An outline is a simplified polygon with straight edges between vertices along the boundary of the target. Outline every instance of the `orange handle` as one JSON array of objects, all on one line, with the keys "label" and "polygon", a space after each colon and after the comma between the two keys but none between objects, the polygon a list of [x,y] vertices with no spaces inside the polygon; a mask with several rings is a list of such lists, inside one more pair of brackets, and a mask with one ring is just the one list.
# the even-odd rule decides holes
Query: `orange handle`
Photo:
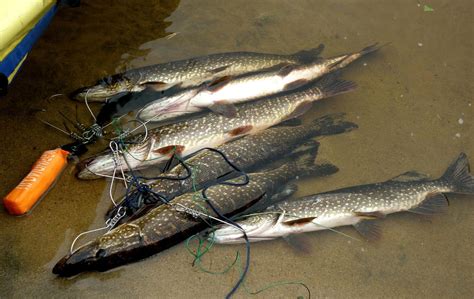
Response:
[{"label": "orange handle", "polygon": [[42,197],[48,190],[58,177],[67,164],[67,158],[70,153],[59,148],[54,150],[45,151],[33,166],[31,171],[28,174],[3,200],[4,205],[8,212],[13,215],[22,215],[28,212]]}]

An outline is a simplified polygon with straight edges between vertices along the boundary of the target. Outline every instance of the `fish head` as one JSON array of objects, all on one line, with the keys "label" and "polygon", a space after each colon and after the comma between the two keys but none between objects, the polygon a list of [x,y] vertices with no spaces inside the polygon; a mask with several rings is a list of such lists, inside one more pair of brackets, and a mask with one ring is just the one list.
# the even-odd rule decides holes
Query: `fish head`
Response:
[{"label": "fish head", "polygon": [[189,112],[193,112],[193,108],[190,103],[191,99],[199,92],[199,88],[192,89],[183,90],[173,95],[165,96],[158,99],[150,103],[142,108],[137,114],[138,118],[143,121],[161,121],[179,116],[185,114]]},{"label": "fish head", "polygon": [[104,154],[88,158],[82,161],[77,165],[78,169],[77,178],[84,180],[89,180],[96,179],[111,175],[116,166],[116,162],[113,155],[110,153]]},{"label": "fish head", "polygon": [[105,176],[109,176],[113,175],[115,169],[117,175],[121,174],[121,169],[128,172],[128,165],[133,169],[138,169],[143,168],[145,160],[147,159],[150,149],[150,143],[146,140],[136,144],[129,145],[126,150],[122,150],[122,154],[115,155],[110,151],[94,156],[84,160],[78,164],[78,169],[77,178],[86,180],[97,179]]},{"label": "fish head", "polygon": [[76,100],[83,101],[87,98],[87,101],[96,102],[105,102],[109,98],[120,93],[131,91],[133,87],[133,85],[129,79],[125,76],[121,74],[117,74],[102,79],[98,81],[95,85],[78,89],[71,94],[71,97]]},{"label": "fish head", "polygon": [[[247,237],[250,242],[255,241],[273,239],[265,237],[267,231],[272,230],[277,223],[278,217],[278,213],[266,213],[264,214],[257,214],[236,222],[240,228],[244,230]],[[228,225],[222,225],[208,235],[208,239],[220,244],[244,243],[245,239],[243,231],[236,226]]]},{"label": "fish head", "polygon": [[120,226],[113,230],[105,234],[101,237],[80,247],[57,262],[52,271],[56,275],[64,277],[70,277],[83,272],[98,271],[105,271],[109,269],[126,263],[139,253],[131,252],[143,246],[144,241],[141,236],[139,227],[125,224]]}]

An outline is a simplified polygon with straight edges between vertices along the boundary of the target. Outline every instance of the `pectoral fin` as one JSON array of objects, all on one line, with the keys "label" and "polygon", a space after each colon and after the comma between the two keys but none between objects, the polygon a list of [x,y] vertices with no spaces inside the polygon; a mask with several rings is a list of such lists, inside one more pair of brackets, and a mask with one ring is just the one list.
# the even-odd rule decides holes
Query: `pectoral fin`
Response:
[{"label": "pectoral fin", "polygon": [[143,86],[143,87],[151,89],[155,91],[162,91],[167,89],[173,86],[173,84],[170,84],[165,82],[159,81],[155,81],[157,82],[144,82],[139,85]]},{"label": "pectoral fin", "polygon": [[444,213],[449,205],[449,201],[443,193],[432,193],[427,195],[424,201],[419,205],[407,211],[418,214],[427,215],[434,215]]},{"label": "pectoral fin", "polygon": [[179,154],[180,154],[184,151],[185,147],[186,146],[178,145],[169,145],[171,146],[167,146],[163,147],[153,150],[154,153],[158,153],[162,155],[173,155],[174,153]]},{"label": "pectoral fin", "polygon": [[304,225],[312,222],[317,217],[308,217],[304,218],[300,218],[292,220],[284,221],[282,223],[289,226],[295,226]]},{"label": "pectoral fin", "polygon": [[286,90],[292,90],[302,86],[308,83],[309,81],[305,79],[301,79],[294,81],[285,85],[284,88]]},{"label": "pectoral fin", "polygon": [[241,135],[243,135],[251,131],[253,127],[252,125],[243,125],[245,126],[238,127],[229,131],[228,134],[234,137]]},{"label": "pectoral fin", "polygon": [[376,219],[385,218],[386,215],[381,212],[377,211],[369,212],[364,212],[356,211],[354,212],[355,216],[356,216],[362,219],[367,219],[371,220]]}]

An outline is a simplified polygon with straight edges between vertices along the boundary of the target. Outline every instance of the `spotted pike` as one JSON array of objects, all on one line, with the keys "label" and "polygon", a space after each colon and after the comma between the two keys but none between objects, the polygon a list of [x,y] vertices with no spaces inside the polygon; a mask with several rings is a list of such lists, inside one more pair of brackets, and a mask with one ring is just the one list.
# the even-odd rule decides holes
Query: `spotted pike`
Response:
[{"label": "spotted pike", "polygon": [[238,75],[244,73],[251,72],[267,68],[281,64],[292,64],[304,62],[316,58],[325,47],[321,44],[317,48],[301,51],[288,55],[283,55],[263,53],[245,52],[234,52],[213,54],[205,56],[182,60],[163,63],[129,70],[123,73],[113,75],[98,81],[96,85],[82,88],[73,93],[71,97],[83,101],[87,95],[88,101],[104,102],[109,98],[121,93],[142,91],[147,87],[152,87],[155,89],[165,90],[172,86],[179,85],[183,87],[198,85],[206,81],[211,80],[217,77]]},{"label": "spotted pike", "polygon": [[[254,135],[247,136],[221,146],[217,148],[230,161],[241,170],[248,172],[253,171],[261,166],[288,154],[304,143],[308,143],[308,139],[313,137],[338,134],[350,131],[358,127],[355,123],[343,121],[343,114],[332,114],[313,120],[310,124],[293,126],[270,128]],[[191,191],[200,189],[213,184],[218,180],[222,180],[231,173],[236,174],[234,170],[218,152],[206,150],[186,160],[186,164],[191,168],[192,176],[189,176],[185,167],[180,163],[169,171],[159,175],[157,179],[149,183],[153,191],[169,199]],[[121,219],[121,223],[128,221],[130,216],[137,218],[146,213],[149,209],[159,206],[162,202],[147,194],[135,192],[130,193],[127,198],[122,200],[122,203],[106,214],[114,215],[120,207],[126,207],[128,215]],[[171,180],[167,178],[183,178],[188,175],[188,179],[178,180]],[[314,142],[309,145],[317,149],[318,143]]]},{"label": "spotted pike", "polygon": [[[215,147],[248,134],[254,134],[283,121],[300,116],[309,109],[314,101],[348,92],[355,88],[355,83],[347,81],[335,80],[334,76],[329,76],[312,85],[298,91],[267,98],[251,103],[244,103],[239,106],[235,117],[231,118],[212,113],[206,114],[197,118],[148,130],[148,138],[143,142],[131,145],[127,149],[119,159],[114,159],[113,153],[109,152],[90,158],[82,163],[83,168],[79,174],[79,178],[89,176],[88,171],[96,175],[111,175],[119,161],[126,171],[130,167],[135,170],[143,169],[153,165],[159,164],[167,160],[175,153],[183,157],[187,156],[205,147]],[[143,140],[143,135],[137,135],[134,140]]]},{"label": "spotted pike", "polygon": [[[142,217],[135,220],[121,225],[93,241],[89,242],[63,258],[53,267],[53,273],[63,276],[72,276],[85,271],[103,271],[153,255],[181,242],[206,228],[204,220],[209,221],[208,215],[215,217],[218,215],[214,211],[202,197],[200,192],[183,194],[176,198],[168,205],[162,205],[150,211]],[[330,164],[319,166],[314,165],[314,155],[305,155],[296,160],[290,161],[275,169],[264,172],[249,174],[249,183],[242,186],[214,185],[207,190],[206,195],[208,199],[221,215],[231,216],[243,211],[265,197],[272,196],[282,190],[282,186],[286,184],[297,176],[312,175],[326,175],[337,171],[336,167]],[[205,214],[191,216],[194,210]],[[234,182],[243,181],[240,177],[231,181]]]},{"label": "spotted pike", "polygon": [[[338,70],[359,58],[378,49],[377,43],[354,53],[341,55],[332,58],[324,59],[319,58],[304,64],[289,64],[282,67],[278,66],[268,70],[246,74],[235,77],[220,77],[207,84],[178,92],[168,97],[162,97],[160,92],[156,93],[157,100],[153,101],[141,109],[137,116],[144,121],[162,121],[188,114],[210,109],[215,112],[232,118],[236,112],[234,105],[240,103],[294,89],[333,71]],[[148,91],[144,97],[150,97]],[[137,98],[138,102],[140,97],[138,93]]]},{"label": "spotted pike", "polygon": [[[449,205],[444,193],[461,193],[474,194],[474,178],[469,172],[469,164],[466,156],[463,152],[449,167],[443,176],[435,180],[429,180],[424,176],[415,172],[408,172],[386,182],[346,188],[325,193],[309,196],[296,200],[287,200],[268,208],[264,214],[255,215],[238,222],[245,231],[251,241],[268,240],[293,234],[321,230],[341,226],[351,225],[367,239],[376,239],[379,235],[376,219],[384,217],[388,214],[405,211],[421,214],[433,214],[441,212]],[[242,232],[227,226],[216,230],[213,237],[217,243],[240,243],[244,241]]]}]

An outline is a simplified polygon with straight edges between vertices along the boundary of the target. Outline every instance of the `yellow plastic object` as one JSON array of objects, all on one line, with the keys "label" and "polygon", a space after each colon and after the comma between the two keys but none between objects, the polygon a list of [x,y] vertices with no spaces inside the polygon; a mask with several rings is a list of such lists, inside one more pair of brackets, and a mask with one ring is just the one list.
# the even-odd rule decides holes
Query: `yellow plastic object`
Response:
[{"label": "yellow plastic object", "polygon": [[38,21],[56,2],[55,0],[0,0],[0,60],[3,60],[8,53],[12,51],[16,46],[33,27]]},{"label": "yellow plastic object", "polygon": [[13,215],[22,215],[28,212],[42,197],[56,180],[67,165],[67,159],[69,152],[59,148],[54,150],[45,151],[33,166],[31,171],[29,173],[4,199],[3,203],[8,212]]}]

